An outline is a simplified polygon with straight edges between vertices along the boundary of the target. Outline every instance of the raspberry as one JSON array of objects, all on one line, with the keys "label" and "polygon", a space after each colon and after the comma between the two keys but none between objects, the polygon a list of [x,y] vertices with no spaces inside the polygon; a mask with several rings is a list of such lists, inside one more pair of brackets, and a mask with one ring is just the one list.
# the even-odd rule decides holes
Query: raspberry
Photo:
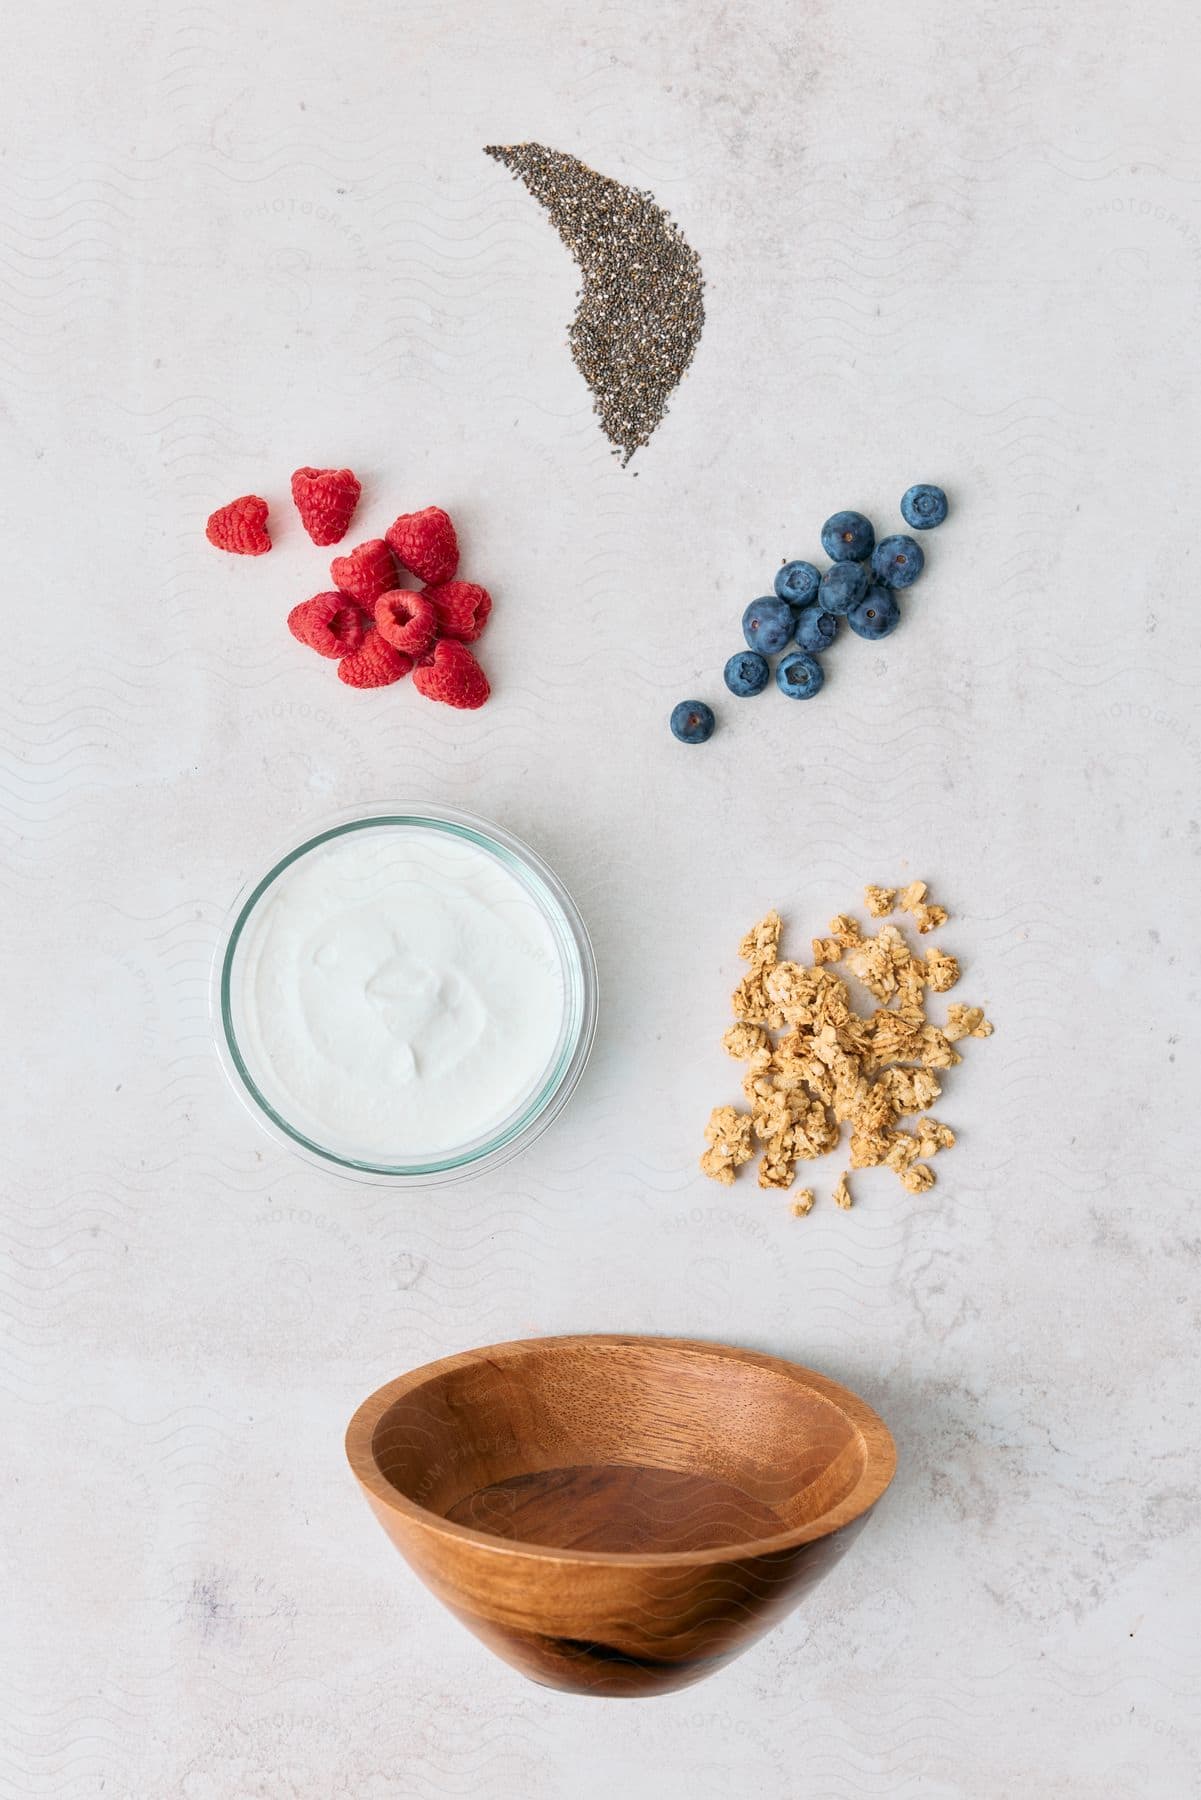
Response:
[{"label": "raspberry", "polygon": [[413,666],[413,658],[395,649],[384,640],[378,631],[372,630],[367,635],[360,648],[342,658],[338,666],[338,678],[348,685],[358,688],[375,688],[390,685],[405,676]]},{"label": "raspberry", "polygon": [[357,604],[339,592],[332,591],[317,595],[293,608],[288,617],[288,628],[297,640],[326,657],[341,657],[359,650],[367,633],[367,622]]},{"label": "raspberry", "polygon": [[454,576],[458,563],[458,543],[453,523],[442,508],[431,506],[416,513],[399,516],[385,534],[386,540],[401,565],[430,586],[447,582]]},{"label": "raspberry", "polygon": [[363,542],[346,555],[333,559],[330,568],[335,585],[370,611],[381,594],[398,587],[399,579],[391,551],[382,538]]},{"label": "raspberry", "polygon": [[459,642],[443,639],[435,644],[432,659],[426,658],[414,671],[414,684],[423,695],[461,709],[473,710],[483,705],[489,697],[490,689],[487,679],[471,651]]},{"label": "raspberry", "polygon": [[271,540],[266,528],[268,504],[258,496],[246,495],[213,512],[207,521],[206,536],[215,547],[237,554],[256,556],[271,550]]},{"label": "raspberry", "polygon": [[340,541],[348,528],[361,492],[361,483],[349,469],[320,469],[304,467],[294,471],[291,482],[292,496],[304,528],[315,545],[326,546]]},{"label": "raspberry", "polygon": [[466,643],[475,642],[482,633],[492,610],[492,598],[486,589],[476,584],[463,581],[450,581],[425,589],[425,596],[432,604],[436,615],[438,635]]},{"label": "raspberry", "polygon": [[375,622],[382,637],[394,648],[415,657],[420,657],[431,647],[437,634],[437,619],[434,607],[427,594],[408,590],[400,590],[381,595],[375,604]]}]

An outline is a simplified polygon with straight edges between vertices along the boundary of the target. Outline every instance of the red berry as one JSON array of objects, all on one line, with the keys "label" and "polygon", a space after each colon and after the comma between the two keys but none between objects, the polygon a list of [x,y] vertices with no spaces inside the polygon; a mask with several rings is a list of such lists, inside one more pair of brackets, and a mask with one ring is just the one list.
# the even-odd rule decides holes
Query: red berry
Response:
[{"label": "red berry", "polygon": [[408,590],[397,590],[380,596],[375,605],[375,622],[382,637],[396,649],[416,658],[422,656],[432,645],[437,634],[437,619],[434,607],[427,594]]},{"label": "red berry", "polygon": [[413,658],[395,649],[384,640],[378,631],[371,630],[358,650],[343,657],[338,666],[338,677],[349,686],[360,688],[376,688],[390,685],[405,676],[413,666]]},{"label": "red berry", "polygon": [[333,559],[330,568],[335,585],[370,611],[379,595],[397,587],[399,578],[392,554],[383,538],[363,542],[346,555]]},{"label": "red berry", "polygon": [[325,546],[340,541],[348,528],[361,492],[361,483],[349,469],[320,469],[304,467],[294,471],[291,483],[293,499],[305,530],[316,545]]},{"label": "red berry", "polygon": [[459,552],[455,529],[448,515],[440,508],[432,506],[418,512],[399,516],[385,534],[386,541],[403,567],[427,584],[435,585],[450,581],[457,569]]},{"label": "red berry", "polygon": [[324,592],[293,608],[288,617],[288,627],[294,637],[324,657],[341,657],[359,649],[367,633],[368,623],[358,605],[339,592]]},{"label": "red berry", "polygon": [[463,581],[451,581],[425,589],[425,596],[435,608],[438,636],[468,643],[476,641],[482,633],[492,610],[492,598],[486,589],[476,584]]},{"label": "red berry", "polygon": [[483,705],[489,697],[490,689],[487,679],[471,651],[455,640],[439,640],[435,646],[432,659],[427,658],[414,671],[414,684],[423,695],[461,709],[473,710]]},{"label": "red berry", "polygon": [[206,526],[206,538],[217,548],[237,554],[256,556],[268,552],[272,547],[266,524],[268,509],[267,502],[258,496],[246,495],[211,513]]}]

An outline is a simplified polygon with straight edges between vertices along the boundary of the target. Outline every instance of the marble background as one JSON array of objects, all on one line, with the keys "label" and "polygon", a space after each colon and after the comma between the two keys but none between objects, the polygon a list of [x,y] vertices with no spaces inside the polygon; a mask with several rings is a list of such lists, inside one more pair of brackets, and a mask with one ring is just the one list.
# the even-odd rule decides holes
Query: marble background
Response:
[{"label": "marble background", "polygon": [[[851,0],[479,5],[166,0],[107,9],[51,0],[7,16],[0,114],[0,479],[8,560],[0,818],[6,1080],[0,1388],[5,1409],[0,1797],[513,1797],[1168,1797],[1199,1793],[1196,1096],[1201,747],[1196,579],[1201,297],[1200,17],[1178,0],[1143,7]],[[408,1576],[352,1488],[340,1446],[345,1419],[370,1388],[415,1362],[504,1336],[604,1328],[706,1335],[795,1355],[861,1390],[895,1429],[901,1470],[873,1525],[809,1606],[718,1679],[671,1699],[606,1708],[529,1686],[491,1658]],[[228,904],[269,847],[337,807],[403,793],[470,807],[529,837],[571,885],[594,933],[605,992],[597,1055],[568,1113],[528,1156],[484,1182],[403,1196],[314,1172],[261,1137],[225,1086],[210,1042],[207,973]],[[970,1049],[938,1109],[962,1134],[932,1193],[910,1198],[882,1171],[861,1178],[855,1210],[798,1220],[750,1181],[723,1192],[695,1171],[701,1122],[738,1079],[718,1047],[740,931],[774,902],[806,937],[863,884],[926,876],[955,915],[945,938],[998,1031]],[[467,564],[498,596],[486,653],[496,700],[480,715],[441,714],[407,690],[352,694],[289,640],[283,617],[325,571],[285,503],[293,466],[344,460],[365,478],[360,536],[433,499],[459,519]],[[654,443],[624,472],[608,453],[565,345],[575,272],[542,214],[480,146],[531,138],[656,192],[703,256],[709,317],[695,366]],[[717,696],[741,608],[839,505],[891,521],[905,485],[941,480],[955,502],[903,629],[884,646],[840,645],[819,703],[729,703],[706,750],[676,747],[665,714],[686,693]],[[272,499],[279,541],[265,562],[218,557],[201,535],[210,508],[246,490]]]}]

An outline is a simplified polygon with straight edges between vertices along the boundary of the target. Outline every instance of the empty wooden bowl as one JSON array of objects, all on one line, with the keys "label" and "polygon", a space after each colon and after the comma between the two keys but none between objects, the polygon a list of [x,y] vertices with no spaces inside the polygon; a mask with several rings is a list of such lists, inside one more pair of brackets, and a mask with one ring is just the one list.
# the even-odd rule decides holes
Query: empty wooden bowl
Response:
[{"label": "empty wooden bowl", "polygon": [[700,1341],[597,1335],[518,1341],[459,1354],[424,1366],[381,1388],[359,1407],[346,1433],[349,1462],[383,1528],[420,1578],[487,1646],[535,1681],[572,1692],[611,1695],[659,1694],[698,1681],[730,1661],[787,1613],[843,1553],[895,1471],[894,1442],[879,1417],[850,1391],[802,1367],[771,1356]]}]

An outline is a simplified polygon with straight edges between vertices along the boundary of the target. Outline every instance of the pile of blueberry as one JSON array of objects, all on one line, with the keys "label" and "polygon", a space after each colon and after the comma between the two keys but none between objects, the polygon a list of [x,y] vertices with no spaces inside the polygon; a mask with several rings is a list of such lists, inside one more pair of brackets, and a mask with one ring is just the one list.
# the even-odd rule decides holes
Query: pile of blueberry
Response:
[{"label": "pile of blueberry", "polygon": [[[877,543],[872,523],[860,513],[842,510],[826,520],[820,539],[832,565],[823,574],[808,561],[790,561],[775,575],[775,594],[754,600],[743,613],[742,628],[748,648],[730,657],[723,672],[727,688],[738,698],[760,694],[772,679],[768,657],[780,656],[775,671],[776,686],[789,698],[810,698],[821,690],[825,675],[818,656],[833,644],[842,617],[859,637],[874,641],[889,635],[901,619],[896,594],[916,581],[924,566],[924,553],[916,541],[908,535],[890,535]],[[928,530],[944,522],[949,506],[942,488],[921,483],[908,489],[900,503],[901,516],[915,530]],[[712,709],[702,701],[679,702],[671,714],[671,731],[682,743],[697,744],[707,741],[716,726]],[[800,648],[782,655],[794,640]]]}]

